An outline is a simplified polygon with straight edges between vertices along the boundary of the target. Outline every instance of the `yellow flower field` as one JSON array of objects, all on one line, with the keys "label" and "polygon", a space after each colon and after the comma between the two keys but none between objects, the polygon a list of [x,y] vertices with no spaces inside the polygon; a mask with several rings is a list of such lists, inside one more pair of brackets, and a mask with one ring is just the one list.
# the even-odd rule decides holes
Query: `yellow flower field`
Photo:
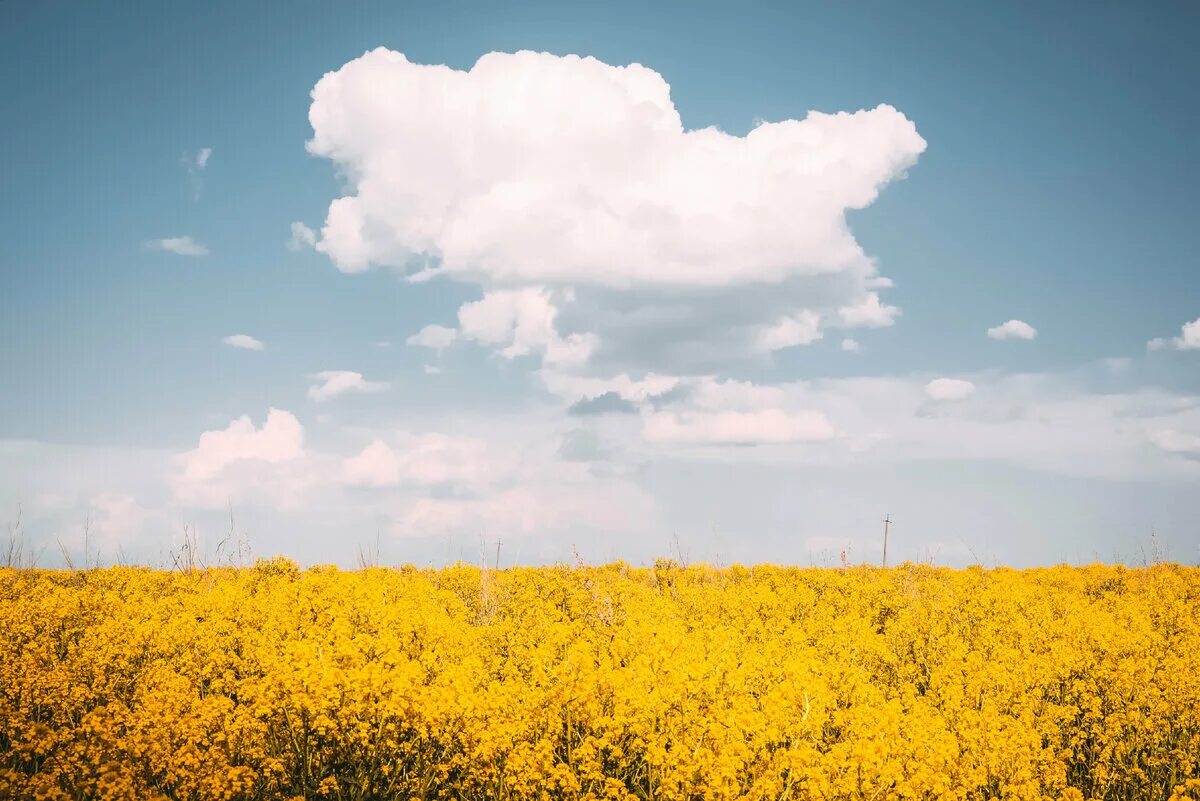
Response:
[{"label": "yellow flower field", "polygon": [[0,798],[59,799],[493,799],[1200,799],[1200,569],[1176,566],[961,570],[905,565],[888,570],[654,566],[550,567],[486,571],[462,565],[439,569],[300,570],[284,559],[252,567],[173,572],[126,568],[80,571],[0,570]]}]

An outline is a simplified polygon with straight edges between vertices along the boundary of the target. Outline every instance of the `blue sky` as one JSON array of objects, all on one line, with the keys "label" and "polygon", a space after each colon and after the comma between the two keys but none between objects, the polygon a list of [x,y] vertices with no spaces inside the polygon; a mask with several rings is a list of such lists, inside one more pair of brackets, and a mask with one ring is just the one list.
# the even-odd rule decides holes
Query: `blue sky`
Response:
[{"label": "blue sky", "polygon": [[[0,36],[0,81],[9,123],[0,129],[0,311],[0,520],[20,514],[32,544],[79,541],[85,519],[105,547],[156,558],[186,522],[215,537],[231,504],[260,551],[350,564],[356,544],[382,531],[393,561],[437,562],[477,552],[479,539],[504,539],[514,559],[649,558],[683,543],[694,559],[818,562],[848,546],[852,559],[878,559],[878,518],[889,511],[898,521],[892,554],[956,564],[980,559],[1018,564],[1139,558],[1152,530],[1176,558],[1194,562],[1200,454],[1200,325],[1200,283],[1191,228],[1198,217],[1195,89],[1200,14],[1189,4],[1004,4],[653,5],[457,4],[451,10],[404,4],[196,4],[117,9],[50,3],[6,9]],[[458,81],[413,65],[444,65],[465,75],[482,55],[524,50],[595,57],[596,71],[562,59],[494,59],[484,97],[522,109],[515,134],[486,119],[436,106]],[[652,137],[633,104],[601,94],[620,65],[652,69],[686,132],[715,126],[728,136],[708,158],[691,135]],[[809,111],[863,113],[813,139],[789,128],[744,184],[730,167],[760,124],[805,119]],[[379,232],[359,266],[326,218],[337,197],[371,194],[364,186],[388,187],[359,206],[361,231]],[[612,209],[638,195],[685,220],[678,231],[619,210],[603,237],[570,198],[589,197]],[[457,250],[430,281],[411,281],[416,218],[431,218],[434,261]],[[321,105],[326,147],[309,148],[314,86],[329,72],[358,87]],[[461,212],[516,186],[557,193],[549,204],[517,191],[515,218]],[[440,350],[406,343],[427,325],[443,326],[455,340]],[[795,170],[834,151],[846,167],[794,182]],[[986,331],[1011,319],[1027,322],[1036,336],[995,340]],[[555,240],[546,220],[560,212],[585,238]],[[555,108],[526,104],[539,79],[554,87]],[[613,401],[607,414],[579,415],[575,403],[599,395]],[[888,313],[839,317],[872,294]],[[623,181],[610,178],[652,148],[657,155]],[[183,237],[204,255],[181,255],[160,245]],[[428,87],[419,103],[395,88],[409,79]],[[320,401],[330,370],[349,388]],[[238,333],[262,342],[262,351],[222,344]],[[513,233],[515,219],[529,223],[544,248]],[[597,116],[581,132],[561,108]],[[862,251],[852,265],[834,253],[848,241]],[[408,61],[359,60],[382,47]],[[293,239],[293,222],[306,226],[316,247]],[[866,202],[841,201],[870,186],[879,194]],[[701,206],[718,224],[685,222]]]}]

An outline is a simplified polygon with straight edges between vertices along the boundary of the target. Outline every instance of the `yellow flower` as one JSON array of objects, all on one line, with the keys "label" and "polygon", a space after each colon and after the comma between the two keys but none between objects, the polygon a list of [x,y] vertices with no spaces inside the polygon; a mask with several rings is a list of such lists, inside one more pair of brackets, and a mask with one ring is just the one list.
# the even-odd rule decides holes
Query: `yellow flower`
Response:
[{"label": "yellow flower", "polygon": [[377,799],[1048,799],[1200,799],[1200,570],[1178,566],[952,570],[912,565],[830,571],[767,566],[714,569],[661,560],[653,566],[552,567],[487,572],[460,564],[440,570],[305,570],[278,558],[249,568],[178,573],[125,568],[82,572],[0,570],[0,798]]}]

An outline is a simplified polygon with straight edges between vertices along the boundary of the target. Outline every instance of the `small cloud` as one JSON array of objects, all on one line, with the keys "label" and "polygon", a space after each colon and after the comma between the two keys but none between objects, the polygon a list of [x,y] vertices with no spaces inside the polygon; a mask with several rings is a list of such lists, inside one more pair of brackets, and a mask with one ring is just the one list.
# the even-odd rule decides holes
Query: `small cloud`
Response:
[{"label": "small cloud", "polygon": [[893,325],[896,317],[900,315],[901,311],[898,307],[882,304],[877,292],[870,292],[863,301],[855,305],[839,307],[838,313],[843,325],[848,328],[858,328],[862,327],[873,328],[888,327]]},{"label": "small cloud", "polygon": [[808,310],[801,310],[793,315],[782,317],[773,324],[760,329],[755,338],[754,349],[759,352],[770,352],[801,345],[807,345],[822,338],[820,326],[820,316],[815,312]]},{"label": "small cloud", "polygon": [[438,325],[427,325],[418,332],[407,339],[405,343],[412,346],[425,347],[440,352],[455,342],[459,336],[456,329]]},{"label": "small cloud", "polygon": [[1178,350],[1200,350],[1200,317],[1181,326],[1181,335],[1168,340],[1164,338],[1154,338],[1147,343],[1148,350],[1156,351],[1171,348]]},{"label": "small cloud", "polygon": [[439,366],[426,364],[427,365],[423,365],[423,370],[426,374],[431,375],[437,375],[441,374],[442,370]]},{"label": "small cloud", "polygon": [[950,378],[938,378],[929,382],[925,388],[926,395],[932,400],[940,402],[956,402],[964,400],[973,395],[977,387],[971,382],[966,380]]},{"label": "small cloud", "polygon": [[198,150],[195,157],[195,164],[198,170],[203,170],[206,166],[213,152],[212,148],[205,147]]},{"label": "small cloud", "polygon": [[259,351],[264,350],[265,346],[263,342],[251,336],[243,334],[238,334],[225,337],[220,341],[225,344],[231,347],[241,349]]},{"label": "small cloud", "polygon": [[173,253],[177,255],[198,257],[208,255],[209,251],[204,245],[195,241],[189,236],[182,236],[145,241],[142,247],[147,250],[162,251]]},{"label": "small cloud", "polygon": [[374,343],[377,348],[383,349],[387,349],[392,347],[392,343],[389,341],[378,341]]},{"label": "small cloud", "polygon": [[294,251],[299,251],[305,248],[313,248],[316,244],[316,234],[314,230],[310,228],[302,222],[293,222],[291,225],[291,235],[287,245],[288,249]]},{"label": "small cloud", "polygon": [[367,393],[380,392],[389,388],[389,384],[381,382],[366,381],[361,373],[349,371],[324,371],[310,376],[322,383],[311,385],[307,393],[309,398],[317,402],[324,402],[350,392]]},{"label": "small cloud", "polygon": [[1033,340],[1037,334],[1036,329],[1024,321],[1012,319],[1000,325],[987,329],[987,336],[998,341],[1017,339],[1018,340]]},{"label": "small cloud", "polygon": [[859,342],[852,338],[844,338],[841,343],[841,348],[843,351],[857,353],[861,351],[861,346]]},{"label": "small cloud", "polygon": [[588,416],[615,413],[636,413],[636,406],[628,400],[622,398],[620,394],[614,391],[609,391],[597,396],[583,399],[575,403],[569,409],[567,413],[578,416]]}]

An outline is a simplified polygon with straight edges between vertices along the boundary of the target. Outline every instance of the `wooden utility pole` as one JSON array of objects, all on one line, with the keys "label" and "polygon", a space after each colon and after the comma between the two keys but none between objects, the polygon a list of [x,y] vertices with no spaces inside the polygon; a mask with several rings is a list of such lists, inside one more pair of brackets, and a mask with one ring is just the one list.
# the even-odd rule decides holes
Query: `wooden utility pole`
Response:
[{"label": "wooden utility pole", "polygon": [[890,519],[890,513],[885,515],[884,523],[885,525],[884,531],[883,548],[883,556],[882,565],[885,569],[887,566],[887,548],[889,527],[892,521]]}]

